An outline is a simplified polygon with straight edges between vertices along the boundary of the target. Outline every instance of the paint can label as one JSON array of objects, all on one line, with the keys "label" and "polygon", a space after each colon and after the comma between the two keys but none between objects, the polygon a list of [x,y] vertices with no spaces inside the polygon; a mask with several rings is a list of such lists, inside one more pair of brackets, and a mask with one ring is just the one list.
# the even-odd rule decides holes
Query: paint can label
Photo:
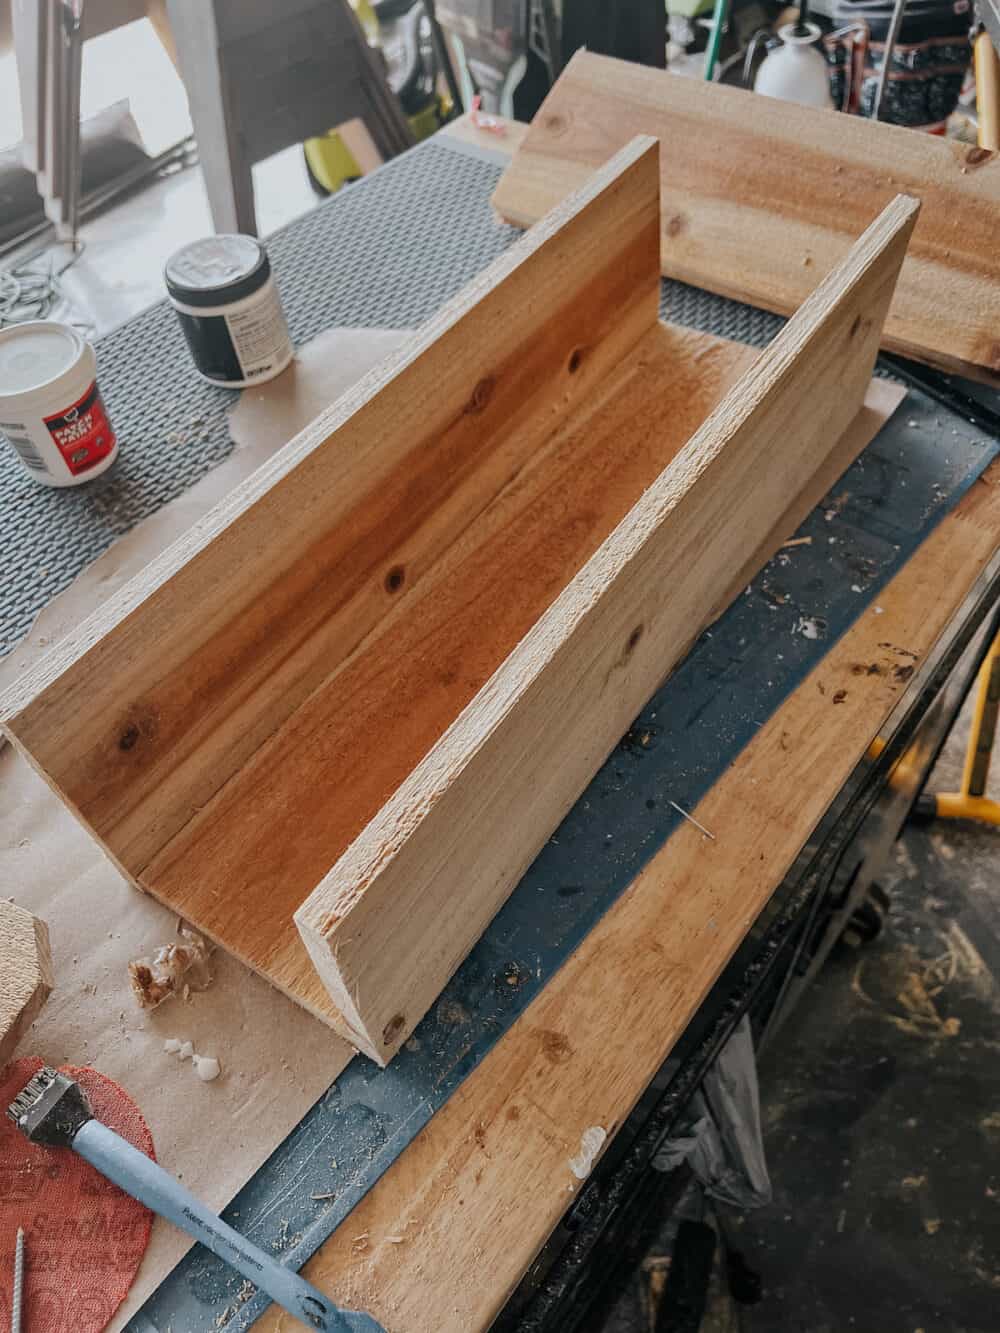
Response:
[{"label": "paint can label", "polygon": [[230,304],[212,307],[187,305],[171,295],[171,303],[176,311],[198,372],[211,382],[224,387],[238,388],[271,379],[288,365],[294,353],[278,292],[272,276],[250,295]]},{"label": "paint can label", "polygon": [[241,377],[247,382],[272,375],[279,363],[288,359],[291,349],[285,318],[275,284],[271,279],[260,294],[260,299],[224,316],[241,371]]},{"label": "paint can label", "polygon": [[78,401],[57,414],[42,418],[69,471],[75,476],[79,476],[105,459],[115,447],[115,438],[96,380]]}]

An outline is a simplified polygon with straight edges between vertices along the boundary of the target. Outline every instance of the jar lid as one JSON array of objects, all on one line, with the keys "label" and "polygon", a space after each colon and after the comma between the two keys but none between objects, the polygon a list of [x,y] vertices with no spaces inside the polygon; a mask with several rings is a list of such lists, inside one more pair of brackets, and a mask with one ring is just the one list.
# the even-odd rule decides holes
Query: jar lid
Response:
[{"label": "jar lid", "polygon": [[225,234],[203,238],[184,246],[169,259],[165,267],[165,279],[168,293],[177,300],[193,306],[214,306],[248,297],[266,282],[271,272],[267,253],[259,241],[252,237],[239,234]]},{"label": "jar lid", "polygon": [[71,327],[55,321],[30,321],[0,330],[0,400],[22,395],[51,384],[76,367],[87,347],[85,340]]}]

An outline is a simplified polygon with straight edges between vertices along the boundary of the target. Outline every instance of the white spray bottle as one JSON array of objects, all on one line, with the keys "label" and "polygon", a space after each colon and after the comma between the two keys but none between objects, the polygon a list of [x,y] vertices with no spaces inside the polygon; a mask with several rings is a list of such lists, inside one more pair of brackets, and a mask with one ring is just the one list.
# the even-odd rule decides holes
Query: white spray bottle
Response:
[{"label": "white spray bottle", "polygon": [[[777,31],[781,44],[770,52],[759,67],[753,86],[755,91],[764,95],[805,105],[833,109],[834,104],[830,91],[828,65],[818,47],[822,34],[818,25],[801,19],[797,22],[784,25]],[[748,68],[752,58],[753,44],[748,54]]]}]

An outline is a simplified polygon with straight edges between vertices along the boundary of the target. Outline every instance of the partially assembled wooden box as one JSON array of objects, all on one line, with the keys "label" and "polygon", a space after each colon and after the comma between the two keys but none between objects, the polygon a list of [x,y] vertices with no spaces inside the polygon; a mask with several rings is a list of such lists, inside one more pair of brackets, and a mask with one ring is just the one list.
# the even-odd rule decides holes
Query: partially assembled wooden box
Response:
[{"label": "partially assembled wooden box", "polygon": [[897,197],[763,353],[658,321],[660,221],[657,142],[640,137],[616,155],[427,324],[54,651],[0,702],[3,728],[126,874],[381,1063],[389,1059],[413,1029],[638,710],[692,642],[822,496],[871,435],[858,425],[884,318],[919,205]]}]

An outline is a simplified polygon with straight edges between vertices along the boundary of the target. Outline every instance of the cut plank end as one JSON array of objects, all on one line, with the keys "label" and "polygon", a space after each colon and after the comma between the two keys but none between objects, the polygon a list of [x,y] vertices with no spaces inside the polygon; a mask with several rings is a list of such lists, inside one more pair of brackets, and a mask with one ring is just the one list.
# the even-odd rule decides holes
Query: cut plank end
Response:
[{"label": "cut plank end", "polygon": [[38,1015],[52,990],[53,979],[48,930],[44,922],[12,903],[0,899],[0,1070],[11,1058],[18,1043]]}]

